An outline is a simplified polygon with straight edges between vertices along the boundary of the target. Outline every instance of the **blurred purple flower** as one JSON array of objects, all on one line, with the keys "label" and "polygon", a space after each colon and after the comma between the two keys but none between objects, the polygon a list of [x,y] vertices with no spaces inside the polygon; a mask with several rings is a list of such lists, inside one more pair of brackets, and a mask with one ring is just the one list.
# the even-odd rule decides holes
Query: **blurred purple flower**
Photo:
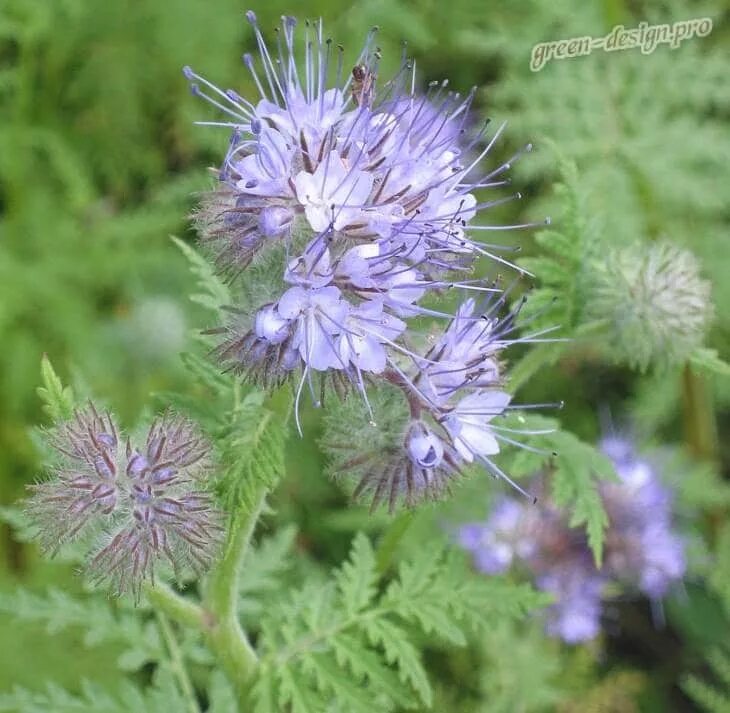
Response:
[{"label": "blurred purple flower", "polygon": [[683,542],[672,526],[672,500],[670,491],[663,485],[650,462],[639,457],[629,439],[610,437],[601,442],[601,448],[613,462],[620,480],[600,482],[599,491],[609,518],[609,525],[605,537],[603,566],[597,570],[584,531],[569,526],[568,514],[559,510],[542,491],[543,483],[537,477],[529,491],[541,495],[541,504],[537,506],[511,498],[499,499],[485,523],[471,523],[460,527],[457,537],[459,544],[472,554],[475,567],[486,574],[496,574],[518,565],[531,575],[538,588],[555,596],[555,602],[546,610],[546,630],[570,644],[594,638],[600,632],[600,620],[606,585],[612,583],[641,592],[651,599],[659,599],[667,594],[672,584],[681,579],[686,568]]},{"label": "blurred purple flower", "polygon": [[602,591],[605,585],[605,579],[599,574],[589,574],[591,562],[575,562],[574,566],[556,570],[538,577],[536,581],[538,588],[553,595],[557,601],[546,610],[546,630],[549,635],[561,638],[567,643],[572,644],[580,643],[595,638],[600,632],[600,622],[602,610]]}]

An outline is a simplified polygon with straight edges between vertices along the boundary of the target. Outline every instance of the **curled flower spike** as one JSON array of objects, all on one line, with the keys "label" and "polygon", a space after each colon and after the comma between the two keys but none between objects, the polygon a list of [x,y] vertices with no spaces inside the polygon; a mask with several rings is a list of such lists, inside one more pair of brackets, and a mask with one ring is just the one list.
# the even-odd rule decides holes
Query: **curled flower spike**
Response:
[{"label": "curled flower spike", "polygon": [[[609,520],[605,538],[603,566],[597,570],[583,531],[569,526],[569,517],[543,495],[538,508],[510,498],[500,499],[485,523],[469,523],[458,530],[459,544],[472,554],[475,567],[486,574],[505,572],[511,567],[519,566],[532,576],[537,587],[554,595],[556,602],[546,610],[546,631],[571,644],[594,638],[600,631],[600,620],[608,586],[613,583],[639,591],[653,600],[661,599],[684,574],[686,567],[683,542],[672,527],[671,493],[661,483],[656,472],[649,462],[638,457],[631,442],[624,438],[612,436],[602,440],[601,448],[613,462],[620,480],[600,483],[600,492]],[[539,478],[532,485],[532,492],[539,492],[544,486]]]},{"label": "curled flower spike", "polygon": [[200,573],[210,564],[222,536],[221,518],[209,493],[204,490],[204,481],[209,468],[209,446],[193,423],[169,413],[150,427],[144,444],[138,447],[129,440],[122,446],[111,415],[100,416],[92,403],[86,410],[77,413],[74,420],[59,427],[50,440],[64,461],[50,480],[33,485],[28,509],[39,528],[41,544],[47,549],[55,550],[63,543],[89,535],[91,553],[88,566],[94,580],[109,583],[115,593],[132,590],[138,597],[143,580],[154,580],[155,567],[164,559],[178,575],[186,567]]}]

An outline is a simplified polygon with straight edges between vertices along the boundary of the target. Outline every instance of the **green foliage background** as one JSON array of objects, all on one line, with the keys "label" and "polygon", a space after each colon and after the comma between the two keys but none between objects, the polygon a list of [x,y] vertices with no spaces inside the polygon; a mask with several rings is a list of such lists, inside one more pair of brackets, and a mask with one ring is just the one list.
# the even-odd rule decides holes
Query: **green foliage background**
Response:
[{"label": "green foliage background", "polygon": [[[143,0],[102,3],[91,0],[2,0],[0,15],[0,501],[10,506],[40,471],[40,457],[32,426],[49,421],[36,392],[43,353],[78,394],[94,393],[131,425],[177,391],[221,430],[237,425],[216,422],[216,392],[199,389],[180,357],[212,318],[205,305],[188,299],[196,290],[188,263],[169,235],[193,242],[187,217],[228,139],[224,133],[192,125],[209,110],[190,96],[180,68],[186,64],[245,95],[253,89],[237,58],[254,45],[239,0]],[[716,315],[707,347],[726,357],[730,350],[728,222],[730,218],[730,86],[727,81],[729,7],[721,2],[518,0],[505,4],[486,0],[364,0],[348,4],[325,0],[300,5],[271,0],[251,3],[267,29],[284,13],[325,18],[328,32],[354,54],[369,26],[380,25],[384,77],[397,65],[402,39],[418,62],[421,80],[448,78],[456,89],[479,85],[479,112],[509,124],[496,156],[506,157],[530,140],[537,149],[517,163],[513,177],[526,198],[496,211],[507,222],[551,216],[558,241],[532,233],[504,234],[540,263],[524,261],[560,299],[553,315],[572,336],[578,333],[586,276],[581,274],[586,259],[614,246],[665,238],[694,250],[712,284]],[[581,445],[599,436],[599,409],[609,407],[616,420],[630,420],[643,439],[673,444],[681,509],[698,547],[684,595],[666,602],[666,628],[654,628],[645,602],[620,604],[613,611],[615,635],[593,646],[568,649],[544,638],[536,621],[519,624],[506,615],[456,654],[424,642],[433,691],[411,682],[435,711],[604,711],[730,710],[727,645],[730,611],[730,499],[723,477],[730,461],[729,442],[730,384],[713,370],[710,351],[697,356],[696,367],[638,374],[605,358],[593,342],[580,340],[520,364],[514,379],[525,401],[566,399],[556,442],[576,457],[557,482],[594,538],[603,524],[576,484],[575,462],[595,468]],[[123,603],[76,609],[70,595],[86,596],[69,563],[47,563],[3,525],[0,557],[0,710],[177,710],[169,670],[144,665],[159,658],[161,628],[137,622]],[[317,444],[321,416],[306,412],[306,440],[290,439],[285,468],[267,528],[289,523],[294,572],[325,573],[346,558],[355,530],[386,543],[404,522],[351,506],[343,492],[324,477],[325,463]],[[607,33],[616,23],[667,22],[705,16],[714,18],[712,35],[644,56],[636,50],[548,63],[539,74],[529,71],[530,48],[539,41]],[[504,486],[480,476],[459,489],[451,502],[409,515],[408,529],[393,553],[381,547],[384,566],[446,537],[443,524],[485,515],[490,497]],[[229,711],[224,683],[213,681],[210,710]],[[143,699],[122,680],[122,671],[155,686]],[[30,690],[21,707],[1,696],[15,684]],[[255,418],[259,404],[245,401],[237,419]],[[207,663],[190,641],[186,656]],[[254,597],[243,615],[258,618]],[[24,604],[9,593],[27,587]],[[245,435],[232,452],[248,449]],[[50,681],[67,690],[44,690]]]}]

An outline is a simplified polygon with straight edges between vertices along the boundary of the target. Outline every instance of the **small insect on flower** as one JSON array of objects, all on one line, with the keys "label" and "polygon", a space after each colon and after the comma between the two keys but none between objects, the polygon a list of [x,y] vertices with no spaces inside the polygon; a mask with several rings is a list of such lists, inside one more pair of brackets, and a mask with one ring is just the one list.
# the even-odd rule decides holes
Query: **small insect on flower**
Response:
[{"label": "small insect on flower", "polygon": [[375,93],[375,87],[377,75],[364,64],[359,64],[352,68],[352,77],[351,94],[353,102],[358,106],[364,106],[369,107],[372,103]]},{"label": "small insect on flower", "polygon": [[128,437],[123,445],[113,418],[108,414],[101,416],[92,403],[87,409],[77,412],[73,420],[58,427],[51,435],[50,442],[61,457],[61,464],[55,468],[49,480],[30,486],[32,493],[26,508],[38,527],[41,545],[54,553],[65,541],[82,540],[89,550],[88,568],[94,581],[108,583],[116,594],[130,590],[139,598],[142,581],[154,579],[156,565],[165,560],[179,577],[187,567],[199,573],[210,564],[222,536],[221,516],[204,484],[210,469],[208,444],[192,422],[171,413],[159,419],[149,428],[144,445],[137,446]]},{"label": "small insect on flower", "polygon": [[[363,328],[353,330],[341,313],[382,298],[386,317],[418,316],[420,300],[450,285],[466,290],[479,290],[478,281],[463,279],[473,261],[482,254],[509,265],[494,251],[500,249],[467,236],[465,230],[479,213],[520,195],[479,203],[473,191],[497,189],[510,183],[502,177],[517,157],[493,167],[482,167],[502,128],[487,140],[487,127],[473,132],[470,114],[476,91],[463,95],[448,90],[448,81],[431,83],[424,94],[417,93],[414,65],[406,57],[394,78],[378,87],[379,50],[373,45],[377,27],[369,33],[350,73],[343,72],[345,50],[325,38],[322,22],[304,24],[304,63],[300,67],[295,17],[283,17],[276,50],[268,47],[253,11],[246,14],[253,29],[260,56],[244,55],[244,63],[259,93],[253,100],[242,97],[234,89],[220,89],[187,66],[184,71],[194,91],[223,113],[223,120],[201,123],[230,129],[230,143],[219,172],[220,185],[205,202],[198,215],[202,243],[210,249],[221,273],[230,278],[251,267],[266,265],[270,279],[265,299],[240,307],[240,318],[228,324],[219,355],[226,366],[268,384],[300,370],[302,386],[311,380],[312,372],[338,371],[358,390],[363,369],[339,354],[339,347],[362,337]],[[305,298],[314,307],[299,319],[285,317],[279,300],[293,284],[309,291],[337,288],[337,299]],[[255,328],[259,310],[288,323],[275,330],[274,338]],[[369,328],[368,337],[390,352],[389,338]],[[316,331],[304,342],[311,348],[299,349],[303,320]],[[472,226],[475,232],[499,230],[512,226]]]}]

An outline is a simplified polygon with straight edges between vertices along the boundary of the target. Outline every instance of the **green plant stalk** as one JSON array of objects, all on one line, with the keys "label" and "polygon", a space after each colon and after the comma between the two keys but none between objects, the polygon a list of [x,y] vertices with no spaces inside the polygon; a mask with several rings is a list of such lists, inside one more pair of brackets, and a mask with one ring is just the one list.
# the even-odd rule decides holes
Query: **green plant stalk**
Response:
[{"label": "green plant stalk", "polygon": [[145,590],[148,601],[154,609],[161,612],[182,626],[198,630],[203,630],[206,618],[205,613],[201,606],[179,595],[166,585],[158,583],[153,586],[147,586]]},{"label": "green plant stalk", "polygon": [[163,584],[146,587],[148,601],[155,609],[181,625],[202,632],[206,642],[241,699],[246,697],[249,685],[258,662],[258,658],[239,622],[237,611],[239,588],[238,580],[241,563],[247,551],[259,517],[263,509],[268,491],[263,485],[258,491],[250,507],[241,506],[231,520],[224,554],[211,571],[202,604],[191,602]]},{"label": "green plant stalk", "polygon": [[400,542],[413,521],[414,514],[412,510],[407,510],[399,515],[386,530],[381,539],[376,552],[376,564],[378,573],[382,575],[388,570],[391,565],[395,555],[396,550]]},{"label": "green plant stalk", "polygon": [[196,697],[194,688],[190,680],[185,664],[183,656],[174,633],[166,615],[158,610],[156,614],[161,632],[166,644],[170,658],[170,667],[178,682],[180,690],[188,705],[189,713],[202,713]]},{"label": "green plant stalk", "polygon": [[268,491],[261,485],[248,508],[243,504],[232,517],[226,546],[222,558],[210,573],[203,602],[204,634],[209,647],[213,651],[240,698],[246,695],[248,686],[258,662],[257,656],[240,624],[237,613],[239,590],[238,580],[241,563],[248,549],[256,524],[263,509]]},{"label": "green plant stalk", "polygon": [[682,391],[685,439],[691,453],[699,460],[714,461],[718,458],[718,450],[717,433],[711,396],[708,391],[706,382],[703,377],[695,373],[688,363],[683,367],[682,378]]}]

